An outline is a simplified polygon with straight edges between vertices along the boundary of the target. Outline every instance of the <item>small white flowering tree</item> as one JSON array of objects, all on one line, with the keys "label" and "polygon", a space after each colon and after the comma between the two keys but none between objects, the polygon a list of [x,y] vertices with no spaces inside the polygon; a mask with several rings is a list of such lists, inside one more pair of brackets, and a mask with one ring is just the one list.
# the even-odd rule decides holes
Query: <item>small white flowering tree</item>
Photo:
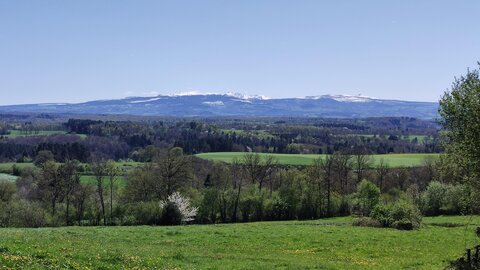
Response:
[{"label": "small white flowering tree", "polygon": [[160,202],[160,207],[164,209],[167,204],[170,203],[175,204],[181,214],[181,217],[182,223],[186,223],[194,220],[195,216],[197,215],[198,209],[197,207],[192,207],[190,203],[190,200],[182,195],[178,192],[174,192],[166,198],[168,199]]}]

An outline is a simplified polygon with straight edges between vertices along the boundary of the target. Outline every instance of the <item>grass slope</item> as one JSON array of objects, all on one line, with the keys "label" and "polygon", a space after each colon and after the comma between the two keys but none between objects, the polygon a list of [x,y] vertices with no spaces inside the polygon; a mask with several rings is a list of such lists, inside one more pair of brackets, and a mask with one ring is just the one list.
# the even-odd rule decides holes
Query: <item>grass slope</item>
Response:
[{"label": "grass slope", "polygon": [[0,174],[0,182],[4,181],[9,182],[15,182],[17,179],[17,177],[12,175],[1,173]]},{"label": "grass slope", "polygon": [[[76,227],[25,229],[0,229],[0,264],[7,269],[200,269],[443,269],[452,260],[462,255],[466,246],[470,247],[475,244],[474,227],[480,225],[480,218],[453,217],[449,218],[425,218],[426,225],[418,231],[403,231],[392,229],[354,227],[350,225],[351,218],[337,218],[312,221],[266,222],[239,224],[184,226],[172,227]],[[470,227],[445,227],[433,225],[441,222],[471,223]]]},{"label": "grass slope", "polygon": [[[426,157],[437,158],[439,154],[386,154],[384,155],[372,155],[374,161],[374,165],[378,165],[378,164],[382,158],[391,167],[399,167],[420,166]],[[260,155],[272,155],[277,158],[280,164],[289,165],[309,165],[316,159],[319,157],[323,157],[326,155],[304,154],[274,154],[260,153]],[[218,161],[231,162],[235,158],[241,159],[246,154],[243,152],[217,152],[213,153],[207,153],[197,154],[196,157],[207,159],[214,161]]]}]

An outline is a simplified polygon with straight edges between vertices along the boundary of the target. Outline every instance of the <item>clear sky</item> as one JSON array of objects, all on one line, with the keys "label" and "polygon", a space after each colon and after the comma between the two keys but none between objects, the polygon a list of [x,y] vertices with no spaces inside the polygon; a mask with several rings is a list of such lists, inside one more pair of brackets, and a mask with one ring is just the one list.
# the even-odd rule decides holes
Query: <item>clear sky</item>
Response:
[{"label": "clear sky", "polygon": [[238,0],[144,1],[140,0],[48,1],[0,0],[0,104],[55,102],[73,102],[154,94],[167,94],[191,91],[210,92],[235,92],[265,95],[271,97],[297,97],[326,94],[360,94],[379,98],[436,101],[451,84],[455,76],[463,75],[468,68],[475,68],[480,58],[480,0],[450,0],[370,1]]}]

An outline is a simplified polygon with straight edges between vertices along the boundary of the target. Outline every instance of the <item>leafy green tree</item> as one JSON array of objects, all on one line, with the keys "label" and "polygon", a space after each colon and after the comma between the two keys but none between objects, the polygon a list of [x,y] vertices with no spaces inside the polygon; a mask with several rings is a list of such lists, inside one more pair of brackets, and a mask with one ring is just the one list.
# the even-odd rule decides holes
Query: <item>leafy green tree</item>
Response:
[{"label": "leafy green tree", "polygon": [[445,203],[447,188],[444,184],[436,181],[431,181],[422,196],[423,202],[423,210],[426,214],[431,215],[436,215],[440,214],[440,212]]},{"label": "leafy green tree", "polygon": [[439,113],[441,117],[440,123],[442,124],[444,131],[444,145],[447,153],[458,167],[463,167],[461,171],[465,172],[464,179],[466,183],[478,191],[480,190],[480,106],[480,72],[478,68],[477,70],[469,70],[466,75],[455,79],[451,89],[444,94],[440,101]]},{"label": "leafy green tree", "polygon": [[43,150],[41,151],[39,151],[34,161],[34,165],[38,167],[42,167],[48,161],[54,161],[54,156],[52,152],[51,151]]},{"label": "leafy green tree", "polygon": [[381,193],[379,188],[373,183],[369,181],[364,179],[359,184],[357,187],[357,191],[355,196],[358,201],[359,206],[361,211],[363,215],[368,215],[372,210],[379,202]]}]

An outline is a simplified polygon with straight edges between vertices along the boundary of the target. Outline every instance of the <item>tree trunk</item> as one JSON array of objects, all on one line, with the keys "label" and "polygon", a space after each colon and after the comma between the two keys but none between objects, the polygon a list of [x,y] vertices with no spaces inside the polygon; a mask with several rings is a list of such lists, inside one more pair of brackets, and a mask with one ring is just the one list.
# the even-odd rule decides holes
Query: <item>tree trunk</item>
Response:
[{"label": "tree trunk", "polygon": [[110,224],[112,223],[113,219],[113,177],[110,177]]},{"label": "tree trunk", "polygon": [[234,206],[234,210],[232,216],[232,222],[236,222],[237,220],[237,214],[239,202],[241,190],[242,183],[241,179],[238,186],[238,189],[237,194]]},{"label": "tree trunk", "polygon": [[67,226],[71,225],[69,223],[69,208],[70,204],[69,197],[67,194],[66,199],[66,224]]},{"label": "tree trunk", "polygon": [[53,196],[52,203],[52,216],[55,216],[56,210],[56,198],[57,197]]},{"label": "tree trunk", "polygon": [[104,199],[103,196],[103,192],[100,192],[99,194],[101,203],[102,213],[104,226],[108,225],[106,223],[105,207]]}]

